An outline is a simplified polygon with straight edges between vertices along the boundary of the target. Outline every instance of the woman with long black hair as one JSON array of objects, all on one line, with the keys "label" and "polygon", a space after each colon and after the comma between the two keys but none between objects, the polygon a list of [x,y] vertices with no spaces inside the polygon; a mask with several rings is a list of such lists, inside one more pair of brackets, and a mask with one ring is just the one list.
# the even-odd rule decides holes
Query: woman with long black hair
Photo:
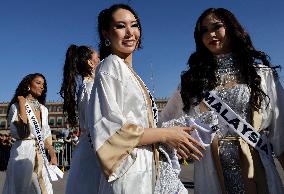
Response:
[{"label": "woman with long black hair", "polygon": [[[51,131],[48,122],[48,109],[44,106],[46,99],[47,85],[45,77],[39,73],[33,73],[35,74],[30,74],[24,77],[17,88],[14,96],[8,105],[7,116],[12,137],[16,139],[11,149],[9,162],[7,169],[7,175],[3,191],[4,194],[27,194],[25,193],[34,194],[52,194],[53,192],[48,173],[48,164],[45,156],[41,151],[41,149],[47,149],[51,159],[49,164],[57,165],[57,160],[55,151],[52,145]],[[35,117],[31,120],[28,113],[32,112]],[[34,128],[39,129],[36,132]]]},{"label": "woman with long black hair", "polygon": [[[178,177],[180,169],[174,149],[178,149],[183,157],[191,156],[198,158],[203,156],[199,150],[203,148],[187,133],[193,129],[186,127],[157,128],[156,125],[158,111],[153,98],[142,80],[134,70],[132,57],[134,52],[141,47],[142,27],[138,16],[134,10],[129,6],[124,4],[115,4],[101,11],[98,17],[98,30],[100,38],[99,48],[102,61],[97,67],[95,82],[91,92],[89,110],[89,121],[91,146],[96,154],[99,165],[97,172],[103,175],[88,193],[107,193],[122,194],[135,193],[139,194],[150,193],[188,193]],[[172,160],[166,151],[162,151],[160,145],[166,146],[171,152]],[[83,165],[91,164],[87,161],[81,164]]]},{"label": "woman with long black hair", "polygon": [[[197,50],[188,59],[188,70],[183,72],[181,76],[181,85],[164,109],[161,115],[161,122],[177,118],[185,114],[198,120],[207,125],[215,136],[207,148],[203,159],[195,163],[194,181],[195,185],[195,193],[251,193],[283,193],[281,181],[275,167],[270,150],[272,149],[269,144],[273,145],[274,152],[283,164],[284,142],[283,118],[284,114],[284,92],[274,67],[270,64],[266,54],[255,49],[249,35],[230,11],[222,8],[210,8],[203,12],[197,21],[195,28],[194,35]],[[271,143],[263,144],[267,140]]]},{"label": "woman with long black hair", "polygon": [[[84,45],[80,46],[74,45],[70,45],[67,51],[64,65],[63,78],[60,94],[64,100],[63,107],[63,111],[67,114],[68,122],[72,128],[76,127],[79,119],[80,140],[72,157],[70,170],[66,187],[66,193],[88,193],[91,188],[82,185],[94,186],[97,181],[96,177],[99,174],[95,172],[96,156],[92,149],[91,150],[88,134],[89,134],[88,123],[88,107],[90,95],[94,81],[94,72],[96,65],[100,62],[98,53],[93,48]],[[94,165],[83,165],[81,164],[87,161]],[[94,177],[87,180],[88,176]]]}]

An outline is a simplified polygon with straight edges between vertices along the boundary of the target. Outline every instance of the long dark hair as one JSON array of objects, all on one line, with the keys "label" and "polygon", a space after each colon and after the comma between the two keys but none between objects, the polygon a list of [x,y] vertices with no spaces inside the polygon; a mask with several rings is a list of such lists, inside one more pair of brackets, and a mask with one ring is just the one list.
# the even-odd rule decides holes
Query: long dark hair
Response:
[{"label": "long dark hair", "polygon": [[101,60],[105,58],[109,55],[111,54],[111,50],[110,46],[106,46],[105,43],[106,40],[103,35],[103,31],[109,31],[110,27],[110,23],[112,22],[113,18],[113,13],[120,9],[124,9],[130,11],[134,16],[137,21],[140,31],[140,38],[138,44],[138,48],[141,48],[142,32],[142,30],[140,20],[137,14],[129,5],[121,4],[115,4],[110,7],[101,11],[99,14],[98,19],[98,30],[100,41],[98,47],[99,47],[100,57]]},{"label": "long dark hair", "polygon": [[[238,65],[242,79],[248,86],[251,90],[251,104],[254,110],[260,109],[262,100],[267,96],[262,90],[260,85],[261,79],[256,70],[256,63],[260,61],[267,67],[271,67],[268,56],[264,52],[256,50],[253,45],[250,36],[244,29],[233,14],[229,11],[223,8],[210,8],[205,10],[198,19],[195,28],[194,35],[196,46],[196,51],[192,53],[188,60],[188,70],[183,72],[181,76],[181,95],[184,106],[184,111],[188,112],[191,106],[198,104],[202,100],[204,92],[214,89],[217,85],[217,80],[214,73],[217,67],[213,54],[206,48],[202,41],[202,32],[201,27],[203,19],[207,16],[213,14],[223,22],[231,40],[232,52],[236,58],[236,65]],[[274,72],[277,77],[277,74],[275,70]]]},{"label": "long dark hair", "polygon": [[63,113],[67,112],[68,116],[68,122],[72,127],[76,126],[77,122],[76,113],[77,105],[76,101],[77,89],[77,81],[78,75],[83,78],[92,74],[92,69],[88,63],[88,60],[91,59],[92,55],[94,51],[91,47],[85,46],[78,46],[71,44],[67,50],[66,55],[63,72],[63,77],[60,92],[60,96],[64,99],[63,108]]},{"label": "long dark hair", "polygon": [[45,105],[46,99],[47,87],[47,83],[45,78],[42,74],[38,73],[32,73],[34,74],[29,74],[24,77],[21,81],[16,89],[15,93],[8,106],[7,111],[7,118],[12,104],[17,103],[18,103],[18,96],[22,96],[24,97],[28,96],[30,92],[29,89],[30,86],[32,81],[37,77],[42,77],[44,81],[44,89],[42,92],[41,97],[40,95],[37,99],[41,104]]}]

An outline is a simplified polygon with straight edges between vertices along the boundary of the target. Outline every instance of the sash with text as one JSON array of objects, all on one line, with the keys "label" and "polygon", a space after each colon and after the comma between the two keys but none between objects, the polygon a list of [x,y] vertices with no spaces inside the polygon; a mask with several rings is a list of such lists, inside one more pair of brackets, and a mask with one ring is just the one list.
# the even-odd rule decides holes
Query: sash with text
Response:
[{"label": "sash with text", "polygon": [[237,114],[224,102],[213,92],[211,91],[206,93],[203,102],[218,115],[219,118],[229,126],[231,130],[232,130],[245,140],[246,142],[257,150],[262,153],[271,160],[272,160],[272,146],[265,135],[262,135],[248,123]]},{"label": "sash with text", "polygon": [[36,138],[38,142],[40,153],[42,154],[44,162],[44,166],[45,166],[48,173],[49,177],[52,181],[56,181],[58,180],[57,176],[61,178],[63,178],[63,173],[58,167],[54,165],[50,165],[46,156],[44,145],[44,139],[41,130],[40,126],[34,113],[32,109],[29,104],[26,103],[25,105],[26,111],[27,116],[30,124],[31,124],[32,128],[32,132]]}]

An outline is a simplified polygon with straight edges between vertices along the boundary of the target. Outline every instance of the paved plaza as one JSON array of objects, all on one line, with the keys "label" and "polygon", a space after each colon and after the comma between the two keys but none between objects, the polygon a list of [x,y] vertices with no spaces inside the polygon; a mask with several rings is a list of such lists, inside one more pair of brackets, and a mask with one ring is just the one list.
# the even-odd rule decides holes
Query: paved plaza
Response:
[{"label": "paved plaza", "polygon": [[[181,178],[186,184],[187,185],[191,186],[191,184],[193,181],[193,164],[188,165],[190,166],[182,166]],[[65,190],[65,186],[67,181],[68,173],[68,171],[66,171],[64,175],[64,178],[59,180],[60,181],[53,182],[53,184],[54,194],[64,194]],[[3,188],[6,175],[6,173],[0,171],[0,193],[1,193]],[[189,193],[192,194],[193,194],[193,189],[189,189]]]},{"label": "paved plaza", "polygon": [[[187,188],[188,188],[189,194],[193,194],[194,193],[192,187],[193,179],[193,175],[194,169],[193,171],[194,164],[192,163],[187,166],[183,166],[182,164],[182,170],[180,176],[181,179],[184,183]],[[65,187],[68,175],[68,171],[64,173],[64,178],[56,182],[53,182],[54,194],[64,194],[65,190]],[[6,174],[5,173],[0,171],[0,192],[2,192],[3,187],[5,179]],[[276,161],[277,169],[279,170],[283,183],[284,181],[284,172],[279,165],[278,161],[277,163]]]}]

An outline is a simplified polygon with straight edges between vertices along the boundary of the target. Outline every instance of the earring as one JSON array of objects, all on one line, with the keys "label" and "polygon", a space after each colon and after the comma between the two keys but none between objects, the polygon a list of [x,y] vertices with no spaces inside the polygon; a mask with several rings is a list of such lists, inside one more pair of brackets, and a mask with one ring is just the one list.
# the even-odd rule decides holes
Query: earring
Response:
[{"label": "earring", "polygon": [[30,91],[30,87],[28,87],[28,91]]},{"label": "earring", "polygon": [[109,39],[105,39],[105,43],[104,41],[106,47],[107,47],[111,45],[111,43]]}]

